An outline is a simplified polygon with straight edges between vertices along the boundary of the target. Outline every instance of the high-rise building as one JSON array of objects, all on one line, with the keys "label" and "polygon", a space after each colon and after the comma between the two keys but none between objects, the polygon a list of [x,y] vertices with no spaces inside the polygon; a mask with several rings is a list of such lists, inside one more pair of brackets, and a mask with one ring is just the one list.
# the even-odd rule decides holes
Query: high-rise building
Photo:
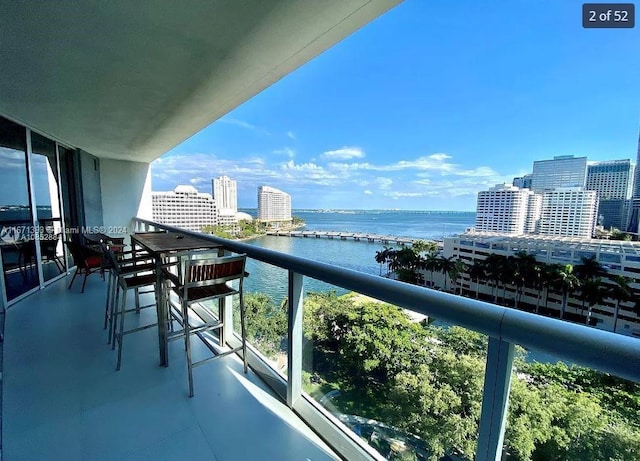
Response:
[{"label": "high-rise building", "polygon": [[594,234],[596,224],[598,205],[598,196],[596,191],[589,191],[582,188],[560,188],[550,191],[544,192],[542,196],[542,207],[538,233],[541,235],[591,238]]},{"label": "high-rise building", "polygon": [[536,217],[531,215],[529,209],[530,205],[535,207],[538,202],[534,199],[537,195],[528,189],[521,189],[515,186],[507,184],[499,184],[486,191],[479,192],[477,198],[476,219],[474,228],[478,232],[494,232],[518,235],[526,233],[528,229],[536,228]]},{"label": "high-rise building", "polygon": [[627,221],[628,201],[632,194],[634,166],[629,159],[599,162],[588,166],[587,171],[586,189],[597,191],[599,198],[598,223],[606,228],[615,227],[619,229],[626,229]]},{"label": "high-rise building", "polygon": [[633,177],[634,167],[630,160],[618,160],[598,162],[588,166],[587,173],[586,188],[589,190],[596,190],[601,199],[627,199],[631,197],[633,182]]},{"label": "high-rise building", "polygon": [[534,234],[538,233],[542,209],[542,195],[531,192],[528,197],[527,215],[525,221],[525,225],[524,232],[527,234]]},{"label": "high-rise building", "polygon": [[640,134],[639,134],[637,154],[636,168],[630,208],[630,218],[628,222],[627,231],[633,233],[640,234]]},{"label": "high-rise building", "polygon": [[204,226],[218,224],[217,214],[215,202],[211,195],[207,193],[198,193],[196,189],[192,186],[186,185],[179,185],[173,191],[167,192],[152,192],[152,212],[153,220],[163,224],[174,226],[193,231],[201,231]]},{"label": "high-rise building", "polygon": [[237,224],[237,182],[226,176],[222,176],[212,180],[212,186],[213,196],[217,206],[218,214],[219,224],[223,226],[233,226]]},{"label": "high-rise building", "polygon": [[532,179],[532,174],[527,174],[521,177],[515,177],[513,180],[512,184],[517,187],[521,189],[531,189]]},{"label": "high-rise building", "polygon": [[284,222],[292,220],[291,211],[291,195],[269,186],[260,186],[258,189],[258,220],[266,222]]},{"label": "high-rise building", "polygon": [[212,183],[213,197],[216,201],[216,204],[220,212],[224,212],[229,211],[235,213],[237,212],[237,181],[233,180],[226,176],[221,176],[221,177],[213,179]]},{"label": "high-rise building", "polygon": [[552,190],[558,188],[572,188],[585,186],[587,167],[587,157],[575,157],[571,155],[557,156],[550,160],[546,160],[534,161],[531,182],[531,189],[535,192],[542,192]]}]

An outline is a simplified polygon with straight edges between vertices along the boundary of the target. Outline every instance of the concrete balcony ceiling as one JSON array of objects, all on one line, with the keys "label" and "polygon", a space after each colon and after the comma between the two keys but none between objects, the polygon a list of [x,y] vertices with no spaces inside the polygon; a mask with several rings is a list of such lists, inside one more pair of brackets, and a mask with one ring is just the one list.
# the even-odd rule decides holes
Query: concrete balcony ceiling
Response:
[{"label": "concrete balcony ceiling", "polygon": [[153,160],[392,7],[401,0],[216,0],[180,2],[162,0],[150,2],[115,0],[88,3],[66,0],[52,2],[0,2],[0,113],[57,139],[101,157],[146,162]]}]

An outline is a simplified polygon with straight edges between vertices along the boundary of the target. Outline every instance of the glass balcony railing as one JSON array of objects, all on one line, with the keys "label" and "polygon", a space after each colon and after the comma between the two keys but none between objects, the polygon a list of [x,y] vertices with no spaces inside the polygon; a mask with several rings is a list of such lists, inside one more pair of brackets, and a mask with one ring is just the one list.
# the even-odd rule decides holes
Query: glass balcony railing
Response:
[{"label": "glass balcony railing", "polygon": [[[332,266],[242,243],[206,236],[235,252],[246,253],[251,260],[253,284],[246,284],[250,348],[249,364],[293,409],[344,458],[415,460],[637,459],[640,452],[640,423],[637,417],[640,393],[640,344],[637,339]],[[281,280],[282,293],[261,294],[258,274]],[[135,231],[172,228],[135,218]],[[305,293],[305,280],[325,282],[328,291]],[[225,339],[232,346],[238,345],[237,333]]]}]

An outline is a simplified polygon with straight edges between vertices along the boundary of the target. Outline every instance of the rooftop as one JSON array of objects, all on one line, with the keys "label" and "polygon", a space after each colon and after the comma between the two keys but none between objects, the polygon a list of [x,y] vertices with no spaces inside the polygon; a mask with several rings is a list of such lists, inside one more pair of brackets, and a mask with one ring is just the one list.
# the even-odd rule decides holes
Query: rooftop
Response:
[{"label": "rooftop", "polygon": [[630,255],[640,255],[640,242],[623,241],[619,240],[591,239],[586,238],[553,236],[535,235],[508,235],[499,233],[483,232],[468,232],[448,239],[473,240],[480,240],[492,243],[506,243],[521,244],[525,243],[529,245],[545,246],[562,244],[562,246],[568,249],[587,250],[598,252],[603,252],[618,253]]}]

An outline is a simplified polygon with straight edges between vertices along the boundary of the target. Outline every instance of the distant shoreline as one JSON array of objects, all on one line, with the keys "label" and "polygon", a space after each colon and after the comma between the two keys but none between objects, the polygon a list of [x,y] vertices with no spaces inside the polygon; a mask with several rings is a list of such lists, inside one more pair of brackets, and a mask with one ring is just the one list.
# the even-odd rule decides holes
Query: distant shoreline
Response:
[{"label": "distant shoreline", "polygon": [[[391,209],[321,209],[323,208],[315,209],[308,209],[292,209],[292,213],[325,213],[348,214],[386,213],[433,214],[475,214],[477,211],[466,211],[444,210],[413,210]],[[257,208],[239,208],[239,210],[246,210],[257,211]]]},{"label": "distant shoreline", "polygon": [[[266,232],[264,233],[257,234],[250,236],[241,238],[237,238],[231,239],[231,240],[243,242],[241,241],[247,241],[256,239],[267,235]],[[288,231],[295,230],[306,226],[306,222],[301,224],[293,225],[280,228],[279,230]]]}]

